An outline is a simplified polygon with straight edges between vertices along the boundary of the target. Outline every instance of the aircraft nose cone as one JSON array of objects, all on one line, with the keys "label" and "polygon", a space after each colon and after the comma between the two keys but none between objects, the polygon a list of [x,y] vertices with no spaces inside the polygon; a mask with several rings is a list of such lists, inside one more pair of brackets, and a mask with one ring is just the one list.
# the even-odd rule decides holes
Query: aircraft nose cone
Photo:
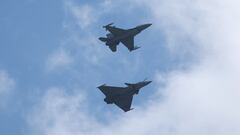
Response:
[{"label": "aircraft nose cone", "polygon": [[152,24],[150,22],[149,24],[145,24],[146,27],[150,27]]},{"label": "aircraft nose cone", "polygon": [[138,27],[141,31],[151,26],[153,24],[148,23],[150,24],[145,24],[141,25]]},{"label": "aircraft nose cone", "polygon": [[146,84],[147,85],[151,83],[153,81],[147,81]]},{"label": "aircraft nose cone", "polygon": [[145,29],[151,26],[153,24],[146,24],[142,25],[143,27],[143,29]]},{"label": "aircraft nose cone", "polygon": [[153,81],[144,81],[143,83],[143,87],[146,86],[152,82]]}]

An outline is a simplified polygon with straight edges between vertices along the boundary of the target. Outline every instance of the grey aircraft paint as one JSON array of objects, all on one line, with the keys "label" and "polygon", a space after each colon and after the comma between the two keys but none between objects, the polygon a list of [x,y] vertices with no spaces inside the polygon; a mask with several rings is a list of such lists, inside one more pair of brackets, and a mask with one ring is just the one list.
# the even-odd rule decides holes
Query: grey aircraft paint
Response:
[{"label": "grey aircraft paint", "polygon": [[135,46],[134,45],[134,36],[135,36],[145,29],[152,25],[153,24],[145,24],[137,26],[134,28],[128,29],[124,29],[118,28],[114,26],[113,25],[112,27],[113,23],[111,23],[102,27],[106,29],[106,30],[110,32],[111,33],[106,34],[107,37],[100,37],[99,40],[101,40],[101,41],[106,43],[104,44],[110,48],[112,52],[116,52],[117,50],[117,44],[118,46],[120,42],[127,47],[130,52],[139,48],[141,47]]},{"label": "grey aircraft paint", "polygon": [[119,107],[124,111],[126,112],[132,110],[131,106],[133,97],[134,94],[138,94],[140,89],[145,86],[152,82],[153,81],[147,81],[145,80],[140,82],[132,84],[130,83],[125,83],[126,87],[121,87],[109,86],[105,85],[105,84],[98,87],[106,97],[105,97],[104,101],[108,104],[115,104]]}]

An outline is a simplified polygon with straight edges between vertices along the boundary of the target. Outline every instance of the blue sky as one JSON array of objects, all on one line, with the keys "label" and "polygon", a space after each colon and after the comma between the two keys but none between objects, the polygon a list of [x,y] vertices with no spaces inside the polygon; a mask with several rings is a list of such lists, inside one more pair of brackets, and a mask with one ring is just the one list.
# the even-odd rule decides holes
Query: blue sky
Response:
[{"label": "blue sky", "polygon": [[[5,134],[24,134],[28,131],[24,115],[34,106],[37,101],[45,92],[47,88],[55,86],[72,89],[79,87],[86,89],[89,96],[89,103],[90,109],[95,110],[96,102],[98,106],[104,106],[103,97],[96,87],[104,83],[111,85],[123,85],[124,82],[135,82],[140,81],[146,78],[153,79],[157,67],[166,70],[172,66],[170,62],[166,67],[167,58],[164,45],[164,41],[159,40],[159,38],[163,39],[163,35],[155,36],[154,31],[154,26],[140,35],[136,38],[136,43],[143,47],[138,51],[130,53],[123,47],[119,45],[119,52],[113,53],[99,41],[94,44],[88,44],[85,46],[94,46],[89,49],[95,49],[95,46],[99,46],[99,50],[98,54],[105,53],[103,59],[94,64],[88,61],[87,56],[81,56],[87,47],[81,47],[81,43],[73,41],[64,41],[74,36],[80,39],[88,38],[90,34],[95,41],[100,36],[107,34],[101,26],[113,21],[117,26],[125,28],[131,28],[138,24],[151,22],[151,18],[147,17],[147,11],[136,8],[137,12],[131,12],[135,9],[130,9],[124,13],[117,11],[106,13],[95,19],[96,21],[85,28],[81,28],[81,21],[78,26],[76,21],[66,8],[63,1],[34,1],[26,0],[24,1],[5,1],[1,2],[1,30],[0,35],[1,37],[0,68],[7,70],[8,74],[16,80],[16,89],[9,100],[6,108],[1,110],[1,132]],[[76,58],[73,64],[67,69],[63,69],[59,71],[47,71],[45,64],[50,54],[62,47],[67,50],[69,54]],[[144,92],[141,99],[137,97],[135,104],[139,104],[144,101],[143,95],[149,96],[153,91],[154,86],[149,86],[148,91]],[[99,7],[100,1],[89,2],[87,1],[76,1],[76,5],[86,4],[94,7]],[[115,113],[122,113],[113,106],[106,109],[115,111]],[[161,53],[162,59],[158,59],[159,55],[153,51],[158,48]],[[85,55],[96,55],[94,50],[89,50],[93,52]],[[65,24],[71,28],[63,28]],[[79,49],[74,52],[75,48]],[[74,32],[70,31],[74,28]]]},{"label": "blue sky", "polygon": [[[239,122],[231,119],[239,120],[240,116],[232,112],[239,112],[239,109],[229,107],[229,104],[234,105],[239,99],[233,95],[239,95],[237,81],[240,67],[234,60],[239,57],[237,51],[239,41],[235,38],[238,33],[238,28],[231,28],[239,22],[236,16],[235,7],[237,1],[226,2],[213,0],[219,7],[205,0],[194,3],[189,1],[179,2],[177,0],[165,1],[150,0],[130,1],[94,0],[90,1],[78,0],[24,0],[20,1],[4,0],[0,5],[0,118],[0,133],[6,135],[27,134],[62,135],[75,134],[96,134],[98,130],[100,134],[109,134],[113,133],[126,134],[137,129],[136,134],[158,133],[167,134],[195,134],[198,130],[205,134],[231,133],[237,135],[240,131],[236,128]],[[123,86],[125,82],[137,82],[147,78],[154,81],[137,95],[134,98],[133,106],[134,110],[126,114],[114,105],[106,105],[103,101],[104,95],[95,88],[102,84]],[[130,28],[143,23],[153,23],[153,25],[135,37],[135,44],[142,48],[130,53],[123,45],[119,45],[117,53],[112,53],[102,42],[98,41],[98,37],[103,36],[107,33],[101,26],[113,22],[116,27]],[[222,96],[226,93],[226,89],[231,89],[224,97],[229,100],[225,103]],[[219,118],[227,124],[216,124]],[[227,34],[223,36],[219,30],[219,26]],[[209,117],[214,117],[212,121],[208,121]],[[191,125],[188,129],[184,125]],[[218,130],[225,126],[225,130]],[[138,119],[142,121],[140,125]]]},{"label": "blue sky", "polygon": [[36,90],[48,85],[46,78],[49,78],[45,75],[43,75],[44,71],[42,66],[44,62],[51,50],[58,46],[59,39],[61,35],[61,22],[64,17],[59,14],[63,14],[61,7],[61,3],[56,2],[40,1],[42,2],[36,1],[1,1],[1,31],[0,33],[1,37],[0,68],[7,70],[8,74],[13,77],[16,81],[16,90],[12,93],[10,98],[5,108],[1,110],[1,132],[4,134],[17,134],[21,133],[24,134],[26,125],[24,118],[25,112],[30,109],[35,101],[31,100],[30,97],[35,96]]}]

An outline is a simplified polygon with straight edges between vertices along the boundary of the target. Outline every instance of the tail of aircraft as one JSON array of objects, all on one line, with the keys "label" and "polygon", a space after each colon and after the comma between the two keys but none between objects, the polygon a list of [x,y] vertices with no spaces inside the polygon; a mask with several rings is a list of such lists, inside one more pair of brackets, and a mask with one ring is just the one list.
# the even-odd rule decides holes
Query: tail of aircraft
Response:
[{"label": "tail of aircraft", "polygon": [[102,27],[106,29],[107,32],[107,28],[115,23],[112,23],[108,24]]},{"label": "tail of aircraft", "polygon": [[108,39],[104,37],[100,37],[99,40],[103,42],[107,42]]}]

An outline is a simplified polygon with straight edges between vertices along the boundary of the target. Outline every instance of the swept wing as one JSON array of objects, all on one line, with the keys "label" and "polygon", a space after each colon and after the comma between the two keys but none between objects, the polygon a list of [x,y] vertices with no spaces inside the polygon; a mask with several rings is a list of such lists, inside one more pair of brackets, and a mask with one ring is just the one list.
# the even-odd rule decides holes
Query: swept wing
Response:
[{"label": "swept wing", "polygon": [[116,105],[126,112],[130,110],[131,110],[131,106],[133,97],[133,95],[127,94],[128,95],[123,95],[115,99],[114,102]]},{"label": "swept wing", "polygon": [[129,51],[131,51],[135,49],[134,46],[134,38],[135,37],[131,36],[129,37],[128,37],[120,41],[128,48]]}]

